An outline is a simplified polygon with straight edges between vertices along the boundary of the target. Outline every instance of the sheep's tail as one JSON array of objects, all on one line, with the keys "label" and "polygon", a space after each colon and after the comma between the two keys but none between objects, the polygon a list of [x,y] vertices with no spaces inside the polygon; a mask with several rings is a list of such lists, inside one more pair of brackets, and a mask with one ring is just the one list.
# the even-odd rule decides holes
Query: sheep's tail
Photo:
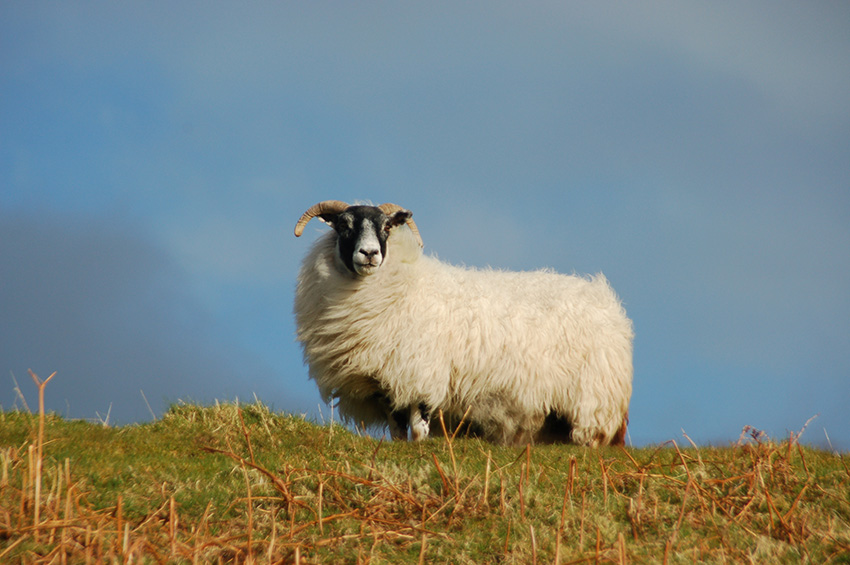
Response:
[{"label": "sheep's tail", "polygon": [[621,426],[615,434],[611,440],[610,445],[615,446],[624,446],[627,428],[629,421],[628,410],[624,416]]}]

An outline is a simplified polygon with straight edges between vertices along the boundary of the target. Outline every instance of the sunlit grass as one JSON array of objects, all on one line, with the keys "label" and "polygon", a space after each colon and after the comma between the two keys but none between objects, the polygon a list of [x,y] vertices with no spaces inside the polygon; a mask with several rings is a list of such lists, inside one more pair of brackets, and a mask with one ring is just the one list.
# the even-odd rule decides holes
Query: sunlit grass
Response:
[{"label": "sunlit grass", "polygon": [[217,562],[435,563],[818,562],[850,562],[850,472],[841,456],[801,446],[792,438],[778,442],[750,433],[736,446],[703,448],[668,445],[638,449],[589,449],[567,446],[536,446],[526,449],[503,448],[463,437],[430,439],[421,443],[389,443],[353,433],[337,425],[318,425],[300,417],[272,412],[259,401],[249,404],[175,405],[157,422],[114,428],[47,415],[14,412],[0,413],[0,562]]}]

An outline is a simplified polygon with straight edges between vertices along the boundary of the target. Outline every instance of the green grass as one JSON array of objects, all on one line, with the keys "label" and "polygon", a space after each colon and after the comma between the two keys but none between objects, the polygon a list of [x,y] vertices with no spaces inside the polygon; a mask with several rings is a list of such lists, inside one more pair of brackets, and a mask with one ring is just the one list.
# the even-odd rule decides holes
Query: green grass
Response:
[{"label": "green grass", "polygon": [[39,416],[20,412],[0,412],[0,562],[123,562],[442,563],[679,563],[707,562],[850,563],[850,471],[840,456],[798,445],[792,438],[778,443],[752,434],[740,445],[721,448],[667,445],[640,449],[588,449],[570,446],[534,446],[527,449],[503,448],[468,438],[435,438],[419,443],[391,443],[357,435],[337,425],[317,425],[300,417],[275,413],[259,402],[251,404],[175,405],[157,422],[115,428],[48,415],[44,419],[42,469],[38,469]]}]

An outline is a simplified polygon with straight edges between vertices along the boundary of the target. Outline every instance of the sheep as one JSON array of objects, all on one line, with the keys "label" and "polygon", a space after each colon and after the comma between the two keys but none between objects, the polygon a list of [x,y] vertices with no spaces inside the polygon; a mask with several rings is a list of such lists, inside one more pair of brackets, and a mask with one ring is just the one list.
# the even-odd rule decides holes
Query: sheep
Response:
[{"label": "sheep", "polygon": [[393,439],[406,440],[409,427],[413,440],[427,438],[430,428],[441,429],[429,416],[438,412],[454,423],[464,420],[479,435],[493,443],[519,446],[531,443],[569,442],[586,446],[620,445],[624,444],[632,385],[632,323],[603,274],[590,277],[558,274],[550,270],[517,272],[456,267],[422,253],[423,243],[410,211],[394,204],[353,206],[334,200],[317,203],[305,212],[295,226],[295,236],[300,236],[309,220],[316,216],[334,229],[316,241],[302,262],[295,295],[296,337],[301,344],[309,372],[325,401],[338,400],[339,413],[347,421],[367,426],[388,426]]}]

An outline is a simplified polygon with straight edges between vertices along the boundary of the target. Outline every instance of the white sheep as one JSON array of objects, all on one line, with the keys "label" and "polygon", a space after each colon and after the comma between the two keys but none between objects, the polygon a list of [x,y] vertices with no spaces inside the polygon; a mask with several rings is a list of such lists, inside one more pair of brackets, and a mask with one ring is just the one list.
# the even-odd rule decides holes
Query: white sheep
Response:
[{"label": "white sheep", "polygon": [[428,414],[439,410],[455,423],[466,413],[473,430],[492,442],[515,445],[558,441],[590,446],[624,443],[632,385],[632,324],[603,274],[592,277],[566,276],[551,271],[515,272],[455,267],[421,253],[422,243],[410,212],[396,205],[352,206],[340,201],[324,201],[307,210],[294,228],[298,237],[310,219],[317,216],[335,229],[317,240],[303,262],[298,278],[295,302],[297,333],[310,373],[325,400],[338,399],[340,414],[349,421],[367,426],[388,424],[394,439],[406,439],[409,419],[414,440],[428,436]]}]

